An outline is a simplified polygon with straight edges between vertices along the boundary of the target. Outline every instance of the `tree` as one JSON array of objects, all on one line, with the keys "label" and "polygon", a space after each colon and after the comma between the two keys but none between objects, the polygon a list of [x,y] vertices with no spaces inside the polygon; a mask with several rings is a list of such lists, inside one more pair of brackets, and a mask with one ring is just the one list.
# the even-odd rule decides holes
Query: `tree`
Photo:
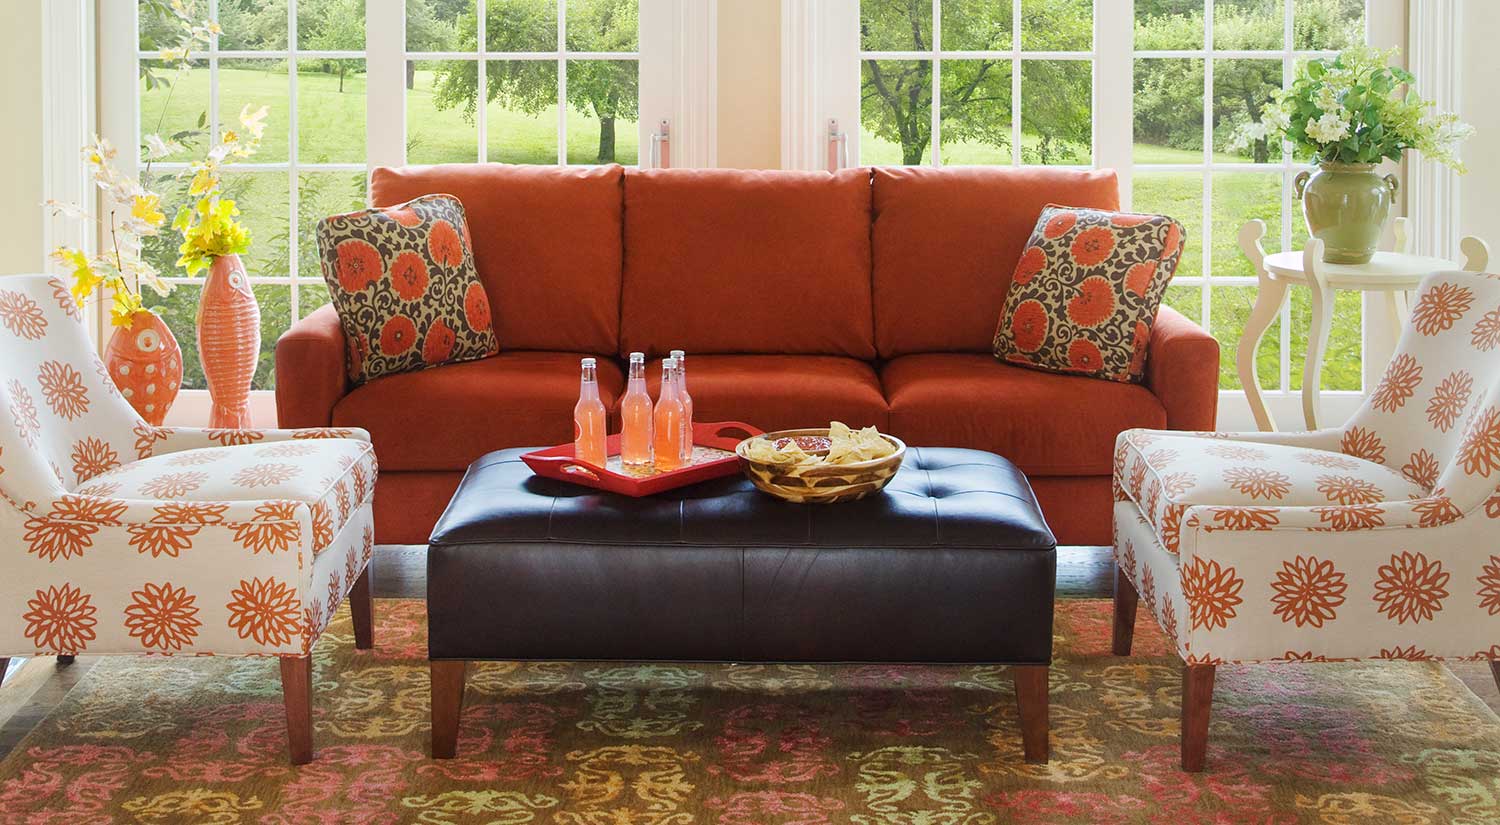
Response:
[{"label": "tree", "polygon": [[[356,51],[364,48],[365,38],[365,0],[324,0],[318,4],[321,18],[306,42],[308,49],[322,51]],[[330,67],[337,72],[339,79],[339,92],[343,93],[345,77],[350,70],[358,71],[364,61],[348,59],[324,60],[325,71]]]},{"label": "tree", "polygon": [[[614,162],[616,125],[618,119],[633,120],[638,117],[638,71],[634,61],[587,60],[569,62],[565,101],[558,102],[556,64],[548,60],[492,61],[487,67],[486,103],[498,100],[507,108],[535,115],[555,104],[570,105],[576,110],[599,120],[597,163]],[[576,0],[568,6],[567,45],[573,51],[615,52],[635,50],[638,42],[637,0]],[[552,0],[508,0],[486,4],[487,49],[494,53],[548,50],[556,49],[556,9]],[[434,104],[443,109],[461,107],[464,117],[472,121],[477,111],[477,66],[471,61],[441,65],[435,84]],[[460,48],[473,49],[478,45],[473,13],[459,18]]]}]

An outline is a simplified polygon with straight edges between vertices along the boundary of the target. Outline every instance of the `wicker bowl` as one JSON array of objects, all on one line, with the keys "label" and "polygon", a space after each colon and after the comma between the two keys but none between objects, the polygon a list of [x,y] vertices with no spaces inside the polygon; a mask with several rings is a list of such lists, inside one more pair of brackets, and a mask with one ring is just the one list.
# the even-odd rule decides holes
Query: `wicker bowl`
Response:
[{"label": "wicker bowl", "polygon": [[755,439],[777,440],[802,436],[828,437],[829,428],[813,428],[776,431],[742,440],[735,449],[745,474],[759,490],[790,502],[823,504],[857,500],[879,491],[885,487],[900,467],[906,450],[905,442],[886,434],[880,434],[897,449],[894,453],[883,458],[854,463],[790,468],[753,460],[746,456],[746,447]]}]

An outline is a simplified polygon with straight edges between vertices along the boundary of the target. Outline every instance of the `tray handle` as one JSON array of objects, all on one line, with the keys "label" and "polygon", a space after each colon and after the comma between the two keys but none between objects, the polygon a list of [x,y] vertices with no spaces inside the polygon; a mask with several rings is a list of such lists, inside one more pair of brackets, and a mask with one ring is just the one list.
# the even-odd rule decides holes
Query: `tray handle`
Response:
[{"label": "tray handle", "polygon": [[738,421],[728,421],[724,422],[715,422],[706,426],[711,427],[710,437],[719,444],[710,444],[707,446],[720,446],[726,449],[731,449],[745,438],[763,434],[764,431],[747,423]]},{"label": "tray handle", "polygon": [[566,475],[577,475],[586,477],[595,481],[601,481],[598,471],[588,465],[577,462],[572,456],[531,456],[528,460],[534,463],[552,465],[555,472]]}]

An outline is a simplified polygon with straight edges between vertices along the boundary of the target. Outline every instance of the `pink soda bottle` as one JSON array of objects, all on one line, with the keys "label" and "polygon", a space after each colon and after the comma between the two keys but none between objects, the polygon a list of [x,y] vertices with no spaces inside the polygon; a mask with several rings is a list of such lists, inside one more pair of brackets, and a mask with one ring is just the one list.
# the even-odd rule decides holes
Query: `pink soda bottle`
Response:
[{"label": "pink soda bottle", "polygon": [[621,460],[626,467],[635,468],[649,467],[652,463],[653,417],[653,405],[646,386],[644,354],[640,352],[630,353],[627,390],[621,401]]},{"label": "pink soda bottle", "polygon": [[584,357],[581,361],[581,382],[579,399],[575,407],[575,437],[574,441],[575,459],[583,463],[602,468],[606,462],[606,411],[599,394],[596,359]]},{"label": "pink soda bottle", "polygon": [[685,352],[681,350],[671,350],[670,357],[676,360],[678,381],[677,385],[678,397],[684,406],[682,453],[682,464],[690,464],[693,451],[693,426],[694,418],[692,398],[687,389],[685,365]]},{"label": "pink soda bottle", "polygon": [[676,469],[682,465],[682,445],[684,408],[678,394],[678,370],[676,360],[669,357],[663,361],[661,390],[654,412],[654,466],[657,471],[667,471]]}]

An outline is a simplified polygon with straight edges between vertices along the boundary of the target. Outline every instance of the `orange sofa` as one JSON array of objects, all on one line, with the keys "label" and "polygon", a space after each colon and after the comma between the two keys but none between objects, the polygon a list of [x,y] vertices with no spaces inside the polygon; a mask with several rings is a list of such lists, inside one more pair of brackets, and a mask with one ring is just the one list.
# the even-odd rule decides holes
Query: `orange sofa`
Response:
[{"label": "orange sofa", "polygon": [[452,193],[465,203],[479,272],[488,289],[501,352],[493,358],[389,377],[351,388],[344,371],[344,335],[331,305],[296,323],[276,344],[277,402],[281,427],[353,426],[370,431],[382,468],[375,504],[377,542],[424,543],[470,461],[491,450],[570,441],[580,356],[596,355],[605,403],[615,405],[623,389],[622,356],[640,349],[655,358],[676,347],[689,352],[689,378],[698,420],[742,420],[767,429],[820,425],[834,419],[878,427],[917,445],[981,448],[1007,456],[1027,472],[1060,544],[1104,544],[1110,542],[1110,473],[1115,436],[1129,428],[1213,429],[1217,401],[1218,345],[1201,327],[1166,307],[1153,326],[1144,384],[1131,385],[1001,365],[988,353],[1011,273],[1041,208],[1048,203],[1116,209],[1119,195],[1113,171],[994,168],[858,168],[833,174],[773,171],[526,167],[493,164],[375,169],[370,200],[388,206],[428,193]]}]

